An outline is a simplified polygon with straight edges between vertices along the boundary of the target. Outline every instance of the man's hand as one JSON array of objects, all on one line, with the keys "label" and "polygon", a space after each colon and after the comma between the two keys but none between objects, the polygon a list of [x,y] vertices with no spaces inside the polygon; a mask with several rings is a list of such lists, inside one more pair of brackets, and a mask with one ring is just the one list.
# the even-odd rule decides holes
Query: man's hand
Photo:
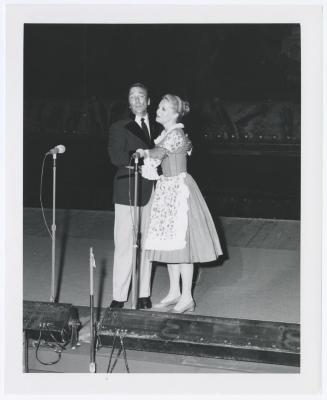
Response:
[{"label": "man's hand", "polygon": [[187,134],[186,133],[185,138],[183,145],[179,148],[177,152],[180,153],[189,153],[191,152],[193,147],[192,144],[192,143]]}]

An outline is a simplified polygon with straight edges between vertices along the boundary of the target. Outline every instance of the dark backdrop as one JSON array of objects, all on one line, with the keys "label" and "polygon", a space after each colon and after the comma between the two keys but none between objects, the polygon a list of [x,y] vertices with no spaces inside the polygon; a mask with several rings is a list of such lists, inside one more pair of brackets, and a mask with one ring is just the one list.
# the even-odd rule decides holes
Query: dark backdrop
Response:
[{"label": "dark backdrop", "polygon": [[[292,24],[177,24],[135,25],[26,24],[24,31],[24,206],[39,206],[39,186],[43,155],[52,146],[61,143],[67,146],[66,153],[58,157],[57,194],[57,206],[63,208],[111,209],[111,187],[114,170],[110,164],[106,150],[108,126],[126,112],[126,98],[128,86],[135,81],[144,82],[150,89],[153,112],[161,96],[167,92],[177,93],[191,102],[192,111],[185,123],[194,144],[194,153],[190,160],[190,169],[203,192],[213,213],[219,215],[278,218],[299,218],[300,202],[300,26]],[[44,173],[44,205],[51,208],[51,161],[47,160]]]}]

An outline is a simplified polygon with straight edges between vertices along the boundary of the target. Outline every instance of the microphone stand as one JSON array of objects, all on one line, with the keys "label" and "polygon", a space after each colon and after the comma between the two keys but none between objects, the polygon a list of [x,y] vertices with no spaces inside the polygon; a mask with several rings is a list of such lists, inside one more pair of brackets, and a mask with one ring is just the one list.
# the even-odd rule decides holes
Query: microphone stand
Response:
[{"label": "microphone stand", "polygon": [[133,239],[133,246],[132,269],[132,278],[131,309],[137,309],[138,289],[138,282],[137,269],[138,259],[139,237],[139,208],[137,204],[138,192],[138,174],[139,176],[138,167],[138,157],[135,158],[134,169],[135,182],[134,189],[134,213],[133,234],[134,232]]},{"label": "microphone stand", "polygon": [[56,153],[53,153],[53,200],[52,221],[52,265],[51,286],[51,293],[50,302],[55,302],[55,252],[56,230],[55,216],[56,202]]}]

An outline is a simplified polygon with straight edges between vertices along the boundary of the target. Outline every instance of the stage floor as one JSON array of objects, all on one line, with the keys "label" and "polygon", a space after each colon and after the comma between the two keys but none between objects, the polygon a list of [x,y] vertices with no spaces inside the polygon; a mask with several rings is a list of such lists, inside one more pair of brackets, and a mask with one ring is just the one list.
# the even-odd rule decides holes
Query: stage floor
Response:
[{"label": "stage floor", "polygon": [[[234,218],[222,217],[217,223],[225,249],[226,259],[215,265],[203,265],[198,266],[194,295],[197,306],[194,314],[222,317],[300,323],[300,221]],[[107,307],[112,299],[113,230],[114,213],[110,211],[57,210],[56,217],[56,286],[59,302],[71,303],[76,306],[87,306],[89,302],[89,247],[93,247],[96,263],[94,282],[95,307]],[[40,209],[26,208],[24,212],[24,300],[49,301],[51,292],[51,238],[45,227]],[[168,288],[168,274],[165,265],[157,265],[153,272],[152,301],[157,302],[165,296]],[[52,210],[46,209],[45,213],[50,229],[52,220]],[[125,307],[131,307],[129,301]]]}]

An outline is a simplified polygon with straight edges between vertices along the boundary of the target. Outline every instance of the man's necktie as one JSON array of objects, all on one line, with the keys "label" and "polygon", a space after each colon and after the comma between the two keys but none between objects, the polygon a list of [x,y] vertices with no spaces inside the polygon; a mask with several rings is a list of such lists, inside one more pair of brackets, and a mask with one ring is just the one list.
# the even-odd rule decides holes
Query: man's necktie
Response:
[{"label": "man's necktie", "polygon": [[141,126],[143,131],[147,136],[148,137],[151,139],[151,137],[149,131],[145,122],[144,118],[141,118]]}]

